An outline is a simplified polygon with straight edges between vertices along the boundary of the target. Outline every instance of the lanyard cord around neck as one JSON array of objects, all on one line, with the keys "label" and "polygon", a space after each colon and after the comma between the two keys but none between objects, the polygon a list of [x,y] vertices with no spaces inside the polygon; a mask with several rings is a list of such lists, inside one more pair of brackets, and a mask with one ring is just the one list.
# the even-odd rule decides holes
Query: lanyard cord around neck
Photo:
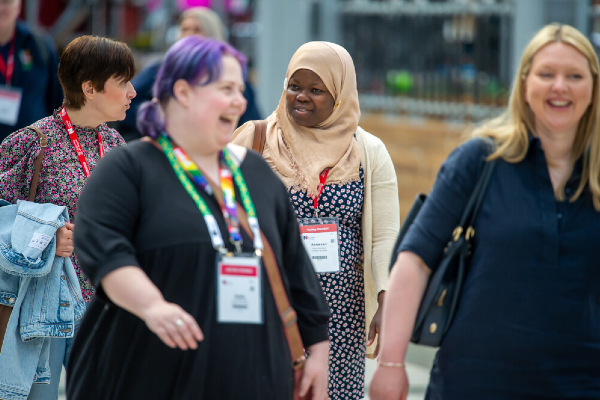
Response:
[{"label": "lanyard cord around neck", "polygon": [[[85,177],[88,178],[90,174],[90,169],[81,145],[72,123],[69,117],[65,108],[63,107],[60,113],[61,118],[66,126],[68,135],[71,140],[83,169]],[[98,132],[99,154],[102,159],[104,156],[104,150],[102,138],[100,132]]]},{"label": "lanyard cord around neck", "polygon": [[315,212],[315,216],[318,218],[319,217],[319,213],[318,202],[320,197],[321,197],[325,184],[328,174],[330,170],[328,169],[324,169],[320,174],[319,179],[320,177],[320,182],[317,188],[317,194],[314,196],[312,196],[314,205]]},{"label": "lanyard cord around neck", "polygon": [[[190,176],[205,192],[211,186],[196,165],[185,153],[181,148],[174,149],[168,137],[164,134],[158,138],[158,142],[169,161],[178,178],[201,212],[209,230],[213,246],[218,252],[226,253],[223,239],[215,219],[208,207],[193,185]],[[232,218],[231,205],[235,206],[235,196],[231,179],[232,174],[240,191],[244,208],[248,217],[248,221],[254,235],[254,249],[261,252],[264,248],[260,233],[256,212],[244,179],[239,168],[225,149],[219,154],[221,164],[225,164],[229,169],[220,168],[221,186],[223,193],[224,204],[221,208],[227,223],[231,241],[236,247],[237,252],[241,252],[241,234],[238,238],[232,234],[236,229],[231,229],[231,225],[237,223],[237,211],[234,218]],[[236,228],[239,234],[239,224]],[[183,157],[179,159],[178,155]]]},{"label": "lanyard cord around neck", "polygon": [[5,78],[6,86],[10,86],[11,84],[13,74],[14,70],[14,57],[16,41],[16,30],[10,42],[8,56],[6,62],[2,56],[0,56],[0,72]]}]

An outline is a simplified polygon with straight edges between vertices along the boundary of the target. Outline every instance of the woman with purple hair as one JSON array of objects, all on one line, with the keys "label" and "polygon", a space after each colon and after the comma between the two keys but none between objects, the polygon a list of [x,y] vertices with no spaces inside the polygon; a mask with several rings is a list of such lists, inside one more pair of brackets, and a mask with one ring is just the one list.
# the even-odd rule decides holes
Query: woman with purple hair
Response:
[{"label": "woman with purple hair", "polygon": [[[80,198],[75,241],[83,269],[97,289],[97,295],[90,305],[72,349],[67,382],[68,398],[73,400],[128,399],[291,399],[296,395],[315,400],[327,399],[328,309],[300,237],[294,212],[289,204],[285,188],[260,156],[228,142],[246,103],[243,97],[245,58],[233,48],[218,41],[193,36],[177,42],[167,53],[153,87],[154,100],[145,104],[138,115],[138,125],[146,138],[112,152],[99,164]],[[298,332],[309,355],[296,391],[291,356],[276,297],[281,298],[271,286],[271,268],[274,264],[297,319]]]}]

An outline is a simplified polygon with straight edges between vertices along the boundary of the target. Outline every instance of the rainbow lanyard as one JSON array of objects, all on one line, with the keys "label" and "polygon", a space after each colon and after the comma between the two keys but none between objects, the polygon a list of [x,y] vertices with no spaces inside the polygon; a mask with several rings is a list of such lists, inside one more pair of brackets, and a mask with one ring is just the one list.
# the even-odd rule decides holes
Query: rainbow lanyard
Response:
[{"label": "rainbow lanyard", "polygon": [[[227,224],[230,240],[236,248],[237,253],[241,253],[242,238],[239,227],[233,182],[234,178],[240,192],[243,205],[247,215],[249,224],[254,236],[254,246],[258,253],[264,248],[254,206],[244,179],[239,168],[225,148],[219,154],[220,167],[219,172],[223,200],[222,213]],[[172,146],[171,141],[164,132],[158,139],[158,142],[183,186],[195,202],[204,218],[210,233],[213,247],[222,253],[227,253],[219,228],[210,210],[191,182],[190,178],[210,195],[214,193],[206,178],[194,163],[181,148]]]}]

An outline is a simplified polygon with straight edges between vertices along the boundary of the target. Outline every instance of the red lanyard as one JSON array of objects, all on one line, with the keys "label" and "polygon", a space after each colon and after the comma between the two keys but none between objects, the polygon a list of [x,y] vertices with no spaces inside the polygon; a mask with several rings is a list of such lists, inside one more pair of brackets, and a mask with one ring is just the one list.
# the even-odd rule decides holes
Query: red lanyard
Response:
[{"label": "red lanyard", "polygon": [[323,191],[325,184],[329,172],[329,168],[321,172],[320,177],[319,176],[320,182],[317,188],[318,194],[315,196],[313,196],[314,206],[315,210],[318,216],[318,201]]},{"label": "red lanyard", "polygon": [[6,63],[2,56],[0,56],[0,73],[5,77],[6,85],[10,86],[14,70],[14,58],[16,38],[16,33],[12,38],[10,46],[8,57]]},{"label": "red lanyard", "polygon": [[[76,151],[78,157],[83,169],[86,179],[90,174],[90,169],[88,164],[84,153],[76,133],[74,129],[71,121],[64,107],[60,113],[61,117],[67,128],[67,131],[70,138]],[[98,131],[98,137],[100,158],[104,158],[104,151],[101,134]]]}]

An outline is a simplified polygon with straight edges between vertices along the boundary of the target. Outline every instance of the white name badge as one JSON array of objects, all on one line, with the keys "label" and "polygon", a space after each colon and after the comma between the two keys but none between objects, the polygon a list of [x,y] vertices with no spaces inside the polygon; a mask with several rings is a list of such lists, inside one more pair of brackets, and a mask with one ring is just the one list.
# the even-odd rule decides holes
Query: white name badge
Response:
[{"label": "white name badge", "polygon": [[336,272],[340,272],[340,250],[339,246],[338,229],[339,224],[337,217],[327,217],[325,218],[308,218],[299,220],[302,241],[307,252],[317,273]]},{"label": "white name badge", "polygon": [[261,273],[260,258],[253,256],[223,256],[217,263],[217,274],[218,278],[217,293],[217,321],[220,323],[238,323],[259,324],[263,324],[263,315],[261,281]]},{"label": "white name badge", "polygon": [[18,88],[11,87],[3,85],[0,85],[0,123],[7,125],[16,125],[19,113],[22,96],[22,91]]}]

